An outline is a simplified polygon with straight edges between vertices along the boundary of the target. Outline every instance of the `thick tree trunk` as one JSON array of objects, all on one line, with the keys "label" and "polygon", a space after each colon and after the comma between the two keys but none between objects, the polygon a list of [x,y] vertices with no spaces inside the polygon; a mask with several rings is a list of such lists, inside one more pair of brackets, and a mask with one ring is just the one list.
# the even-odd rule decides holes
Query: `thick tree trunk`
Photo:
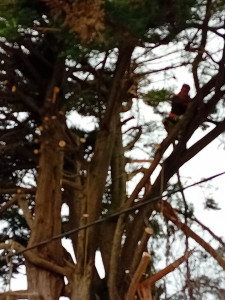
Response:
[{"label": "thick tree trunk", "polygon": [[72,285],[71,300],[91,300],[91,288],[92,274],[92,270],[93,268],[89,266],[87,266],[85,270],[85,274],[82,274],[75,272]]},{"label": "thick tree trunk", "polygon": [[[29,242],[29,246],[32,246],[38,243],[61,233],[61,183],[63,163],[63,152],[59,145],[59,141],[63,138],[61,134],[63,123],[56,119],[44,123],[40,152],[40,156],[35,207],[35,213],[34,222],[31,233],[31,237]],[[40,299],[49,300],[55,300],[59,298],[64,284],[63,276],[41,269],[34,265],[28,264],[27,266],[28,284],[29,292],[40,294]],[[46,260],[62,266],[64,262],[63,257],[63,249],[61,245],[61,241],[57,240],[38,247],[34,250],[38,256]],[[32,295],[28,300],[33,300]]]}]

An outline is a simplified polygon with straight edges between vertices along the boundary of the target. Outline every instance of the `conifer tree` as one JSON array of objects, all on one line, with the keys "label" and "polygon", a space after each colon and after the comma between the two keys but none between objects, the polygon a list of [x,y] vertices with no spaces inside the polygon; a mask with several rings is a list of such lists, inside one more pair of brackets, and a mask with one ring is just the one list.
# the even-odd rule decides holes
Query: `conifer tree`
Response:
[{"label": "conifer tree", "polygon": [[[110,0],[80,1],[52,0],[16,1],[5,0],[0,7],[0,45],[1,69],[0,73],[1,113],[0,125],[1,185],[0,212],[6,223],[1,237],[2,261],[2,276],[6,281],[21,263],[25,263],[28,286],[27,291],[1,293],[2,297],[54,300],[64,295],[73,300],[88,299],[134,299],[135,295],[141,299],[150,299],[166,293],[166,289],[154,288],[155,283],[186,261],[186,285],[184,289],[190,300],[198,288],[190,287],[189,256],[194,255],[186,242],[185,253],[166,268],[156,272],[148,254],[154,242],[154,237],[170,225],[165,237],[169,237],[169,230],[181,231],[196,242],[217,261],[219,266],[225,269],[225,260],[212,246],[194,232],[187,220],[195,217],[182,199],[184,204],[170,202],[170,197],[162,198],[163,192],[171,187],[171,178],[179,173],[179,169],[225,130],[225,118],[219,112],[224,96],[224,37],[222,31],[224,1],[160,1]],[[144,124],[130,125],[135,103],[141,102],[142,98],[159,112],[159,107],[172,91],[156,91],[150,88],[149,92],[144,92],[143,86],[156,75],[182,65],[191,67],[196,91],[192,106],[170,134],[159,141],[160,130],[155,129],[153,123],[148,127]],[[170,52],[163,53],[172,43],[179,46],[175,53],[181,53],[180,58],[157,70],[150,66],[149,62],[170,56]],[[143,145],[143,138],[149,138],[152,145],[146,146],[148,167],[143,167],[141,160],[136,165],[132,151]],[[206,121],[214,126],[188,149],[187,143],[196,130],[205,126]],[[101,251],[105,272],[105,279],[100,279],[95,267],[95,255],[97,250]],[[221,48],[218,53],[208,50],[208,40],[212,34],[221,40]],[[78,115],[85,117],[92,117],[95,127],[88,131],[76,119]],[[76,263],[61,241],[64,235],[71,241]],[[126,186],[137,173],[142,175],[133,185],[132,192]],[[73,126],[68,125],[68,116],[72,111],[76,112]],[[157,167],[161,168],[156,181],[152,182],[152,175]],[[62,216],[62,205],[69,209],[68,215]],[[173,144],[174,150],[165,158],[165,152]],[[178,185],[182,184],[178,176]],[[160,230],[160,221],[164,224]]]}]

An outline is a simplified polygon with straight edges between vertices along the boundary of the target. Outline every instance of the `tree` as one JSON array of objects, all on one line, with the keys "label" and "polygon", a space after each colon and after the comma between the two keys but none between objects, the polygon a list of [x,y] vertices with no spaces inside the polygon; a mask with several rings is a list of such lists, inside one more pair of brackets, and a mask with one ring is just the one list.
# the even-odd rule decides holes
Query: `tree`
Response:
[{"label": "tree", "polygon": [[[184,222],[168,201],[161,201],[163,192],[170,186],[169,181],[182,165],[188,161],[225,130],[225,118],[218,113],[224,98],[224,36],[219,32],[223,25],[221,12],[224,7],[223,1],[183,1],[181,6],[180,1],[97,1],[35,1],[5,2],[1,10],[2,34],[1,45],[1,152],[2,160],[1,211],[8,221],[11,217],[19,224],[23,223],[19,231],[6,232],[2,238],[1,249],[12,258],[12,263],[18,264],[18,252],[23,254],[29,289],[22,294],[29,299],[58,299],[62,294],[72,299],[124,299],[138,290],[143,252],[147,251],[150,235],[146,227],[153,226],[153,213],[163,214],[166,221],[171,222],[203,247],[224,270],[225,260]],[[142,126],[131,126],[124,133],[123,129],[130,121],[122,116],[132,108],[132,101],[138,101],[143,95],[142,85],[161,71],[171,70],[176,67],[189,64],[192,69],[196,91],[192,106],[170,134],[162,141],[157,150],[150,146],[148,162],[150,167],[144,168],[139,165],[128,174],[129,155],[144,134]],[[176,52],[181,54],[180,59],[157,70],[152,68],[145,69],[149,61],[163,58],[167,55],[157,54],[156,50],[179,41],[180,45]],[[69,128],[66,121],[67,114],[73,110],[84,116],[94,116],[95,130],[85,133],[79,126]],[[191,147],[186,146],[192,134],[206,122],[213,124],[212,129]],[[106,274],[105,280],[100,280],[95,268],[95,254],[98,249],[101,253]],[[207,40],[211,35],[219,37],[222,44],[220,51],[216,54],[209,52]],[[76,259],[76,264],[61,243],[62,232],[71,239]],[[173,143],[175,148],[164,161],[157,179],[150,185],[151,175],[160,164],[166,151]],[[130,178],[138,173],[142,175],[129,196],[126,185]],[[60,217],[63,202],[69,207],[69,215],[65,218]],[[188,248],[180,262],[184,262],[190,253]],[[10,291],[10,296],[15,299],[19,295]],[[151,93],[155,104],[157,93]],[[176,141],[179,131],[183,136]],[[138,199],[141,206],[135,206]],[[150,94],[144,93],[147,100]],[[64,284],[65,277],[69,284]],[[20,215],[22,209],[24,220]],[[165,270],[159,274],[166,275]],[[10,227],[15,226],[11,221]],[[28,233],[25,239],[24,232]]]}]

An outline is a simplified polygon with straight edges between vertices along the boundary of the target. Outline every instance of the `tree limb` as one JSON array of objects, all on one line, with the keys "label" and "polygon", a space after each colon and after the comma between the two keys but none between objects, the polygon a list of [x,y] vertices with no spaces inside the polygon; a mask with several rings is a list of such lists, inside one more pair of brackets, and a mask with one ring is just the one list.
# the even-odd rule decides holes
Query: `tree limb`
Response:
[{"label": "tree limb", "polygon": [[181,230],[188,236],[195,240],[198,244],[204,248],[218,263],[225,271],[225,261],[219,254],[216,250],[212,248],[209,244],[193,231],[186,224],[182,223],[172,206],[166,201],[162,201],[162,205],[158,205],[157,210],[163,213],[164,216],[166,220],[170,220],[172,222]]},{"label": "tree limb", "polygon": [[136,142],[137,142],[140,137],[142,133],[142,129],[141,127],[137,127],[133,129],[138,129],[138,131],[133,140],[124,147],[125,148],[124,150],[126,151],[131,150],[134,146]]},{"label": "tree limb", "polygon": [[152,299],[151,292],[151,287],[155,285],[155,283],[164,277],[168,274],[174,271],[179,265],[188,260],[188,258],[192,255],[194,251],[193,250],[191,251],[186,251],[184,255],[172,263],[149,278],[139,283],[138,288],[138,292],[140,299],[141,300],[148,300]]},{"label": "tree limb", "polygon": [[128,300],[133,300],[135,296],[138,286],[138,285],[143,274],[145,272],[148,265],[150,261],[150,254],[146,252],[144,252],[143,256],[136,271],[133,276],[125,299]]},{"label": "tree limb", "polygon": [[13,205],[17,203],[18,199],[18,197],[16,194],[14,197],[5,203],[5,205],[1,206],[0,209],[0,214],[2,214],[4,212]]},{"label": "tree limb", "polygon": [[19,91],[17,87],[16,91],[16,95],[20,98],[21,102],[23,102],[24,105],[27,106],[28,110],[30,110],[39,115],[41,114],[41,112],[37,105],[35,104],[34,100],[30,97],[26,95],[20,90]]},{"label": "tree limb", "polygon": [[210,233],[214,239],[218,241],[219,243],[225,247],[225,244],[223,240],[221,240],[223,239],[219,237],[213,232],[212,231],[212,230],[206,226],[195,217],[193,218],[192,219],[192,220],[199,224],[202,228]]},{"label": "tree limb", "polygon": [[34,194],[36,190],[36,188],[25,188],[21,187],[17,186],[19,187],[4,188],[0,188],[0,194],[15,194],[19,193],[26,194]]},{"label": "tree limb", "polygon": [[[23,254],[25,259],[27,259],[30,263],[35,265],[48,271],[56,273],[66,277],[69,278],[71,277],[71,273],[73,272],[73,268],[71,267],[71,263],[66,263],[66,266],[64,267],[59,266],[52,262],[46,260],[40,257],[33,251],[28,251]],[[8,250],[12,248],[12,246],[14,250],[18,252],[25,250],[26,248],[19,243],[14,241],[9,240],[7,244],[5,243],[0,243],[0,249]]]},{"label": "tree limb", "polygon": [[204,20],[202,26],[202,37],[199,48],[198,53],[194,60],[192,69],[195,85],[195,86],[198,92],[199,88],[199,82],[198,75],[197,73],[199,64],[202,60],[203,54],[206,46],[208,29],[208,24],[211,16],[211,12],[210,7],[211,9],[212,0],[207,0],[206,11]]},{"label": "tree limb", "polygon": [[34,300],[38,300],[42,299],[39,294],[35,292],[33,293],[28,292],[28,290],[20,290],[16,291],[11,291],[0,293],[0,300],[6,300],[7,299],[11,300],[24,299],[28,299],[30,297]]}]

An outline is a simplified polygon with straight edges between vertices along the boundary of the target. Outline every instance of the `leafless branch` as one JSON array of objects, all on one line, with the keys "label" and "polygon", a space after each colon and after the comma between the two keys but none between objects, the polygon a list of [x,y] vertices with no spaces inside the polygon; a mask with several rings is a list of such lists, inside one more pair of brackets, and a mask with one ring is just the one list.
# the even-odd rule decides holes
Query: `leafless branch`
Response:
[{"label": "leafless branch", "polygon": [[141,127],[138,127],[134,129],[138,129],[138,131],[132,141],[129,143],[124,147],[124,151],[127,151],[132,149],[137,141],[138,141],[142,133],[142,129]]},{"label": "leafless branch", "polygon": [[172,263],[168,266],[158,272],[147,279],[141,282],[138,287],[138,293],[140,297],[141,300],[148,300],[152,299],[151,294],[151,287],[155,285],[155,283],[164,277],[168,274],[174,271],[179,265],[188,260],[188,258],[192,255],[194,251],[193,250],[191,251],[186,251],[184,255]]},{"label": "leafless branch", "polygon": [[202,26],[202,36],[199,48],[198,53],[193,62],[192,70],[195,84],[196,90],[198,91],[200,86],[199,85],[198,71],[198,67],[200,63],[202,60],[203,54],[205,50],[207,39],[208,30],[208,25],[211,15],[211,9],[210,11],[212,0],[207,0],[206,11],[205,17]]},{"label": "leafless branch", "polygon": [[192,220],[199,224],[202,228],[210,233],[214,239],[218,241],[219,243],[225,247],[225,244],[223,240],[221,239],[223,238],[218,237],[211,229],[206,226],[195,217],[193,218],[192,219]]},{"label": "leafless branch", "polygon": [[17,186],[19,187],[5,188],[1,188],[0,190],[0,194],[15,194],[19,193],[24,194],[34,194],[36,190],[36,188],[27,188],[21,187]]},{"label": "leafless branch", "polygon": [[39,300],[41,299],[39,294],[35,292],[31,293],[27,291],[29,290],[19,290],[17,291],[10,291],[2,293],[0,293],[0,300],[9,300],[7,299],[11,300],[24,299],[28,299],[30,297],[34,300]]},{"label": "leafless branch", "polygon": [[135,116],[132,116],[128,118],[121,122],[121,126],[122,126],[128,122],[129,121],[135,118],[133,117]]},{"label": "leafless branch", "polygon": [[[40,257],[33,251],[29,251],[29,252],[24,253],[24,257],[31,263],[39,267],[44,269],[67,277],[70,278],[73,270],[71,267],[71,263],[67,264],[67,262],[65,267],[63,267],[59,266],[52,262],[46,260]],[[19,243],[11,240],[7,242],[9,243],[0,243],[0,249],[8,250],[13,248],[13,249],[17,251],[17,252],[25,250],[26,248]]]},{"label": "leafless branch", "polygon": [[13,205],[17,203],[18,199],[17,195],[16,195],[13,197],[2,206],[0,208],[0,214],[2,214],[4,212]]},{"label": "leafless branch", "polygon": [[143,274],[145,272],[148,265],[150,261],[150,254],[146,252],[145,252],[135,273],[132,279],[126,296],[126,300],[133,300],[135,296],[137,289],[138,285]]},{"label": "leafless branch", "polygon": [[181,230],[188,236],[195,240],[198,244],[204,248],[218,263],[225,271],[225,260],[220,256],[218,252],[214,249],[204,240],[187,226],[186,224],[182,223],[175,211],[170,204],[166,201],[162,201],[162,205],[158,205],[158,210],[159,212],[163,212],[164,217],[172,222]]},{"label": "leafless branch", "polygon": [[127,163],[152,163],[153,161],[153,159],[136,159],[128,158],[127,161]]}]

